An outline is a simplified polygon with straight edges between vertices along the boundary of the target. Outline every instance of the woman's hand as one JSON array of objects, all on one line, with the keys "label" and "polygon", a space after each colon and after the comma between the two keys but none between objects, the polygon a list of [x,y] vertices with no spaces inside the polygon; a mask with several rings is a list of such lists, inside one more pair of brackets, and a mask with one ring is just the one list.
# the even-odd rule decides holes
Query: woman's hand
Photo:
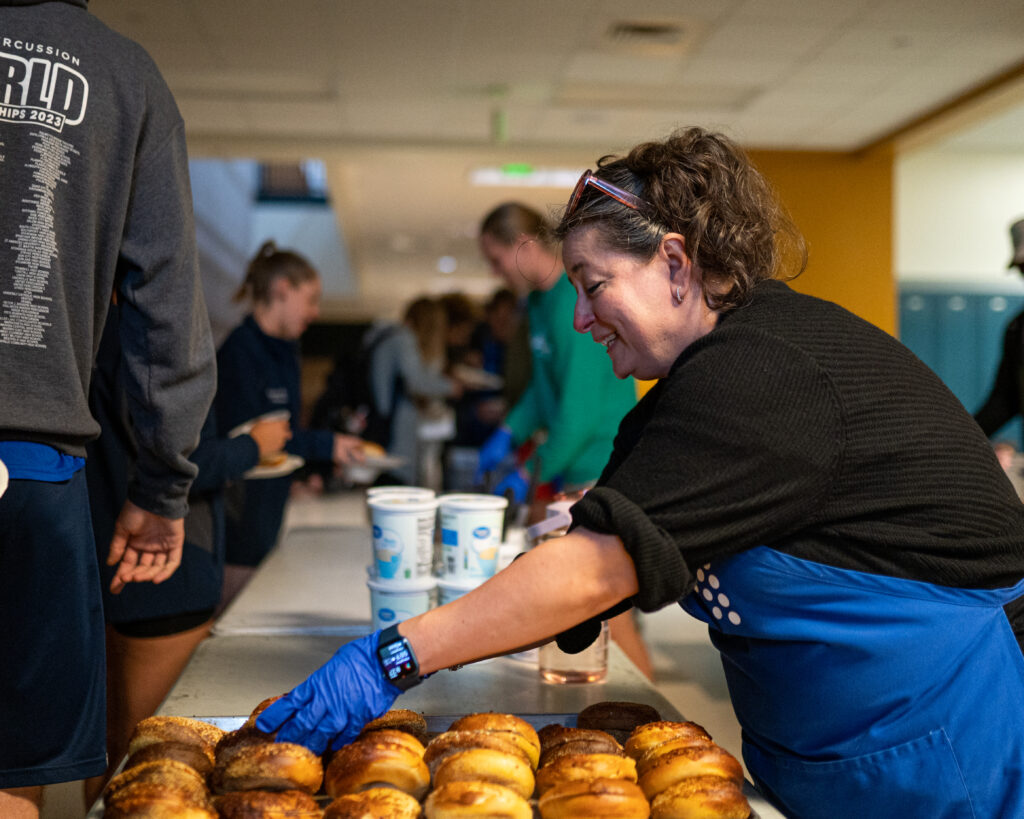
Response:
[{"label": "woman's hand", "polygon": [[283,451],[287,441],[291,439],[292,434],[288,418],[268,421],[256,421],[248,434],[257,444],[260,458]]},{"label": "woman's hand", "polygon": [[333,453],[333,462],[337,465],[341,465],[353,462],[362,463],[365,459],[365,453],[363,449],[363,440],[355,436],[340,434],[335,434],[334,438]]},{"label": "woman's hand", "polygon": [[376,655],[380,630],[343,645],[330,660],[289,693],[266,708],[258,717],[256,727],[265,732],[277,732],[276,740],[301,744],[320,754],[329,747],[335,749],[355,738],[366,723],[387,712],[401,690],[385,679]]}]

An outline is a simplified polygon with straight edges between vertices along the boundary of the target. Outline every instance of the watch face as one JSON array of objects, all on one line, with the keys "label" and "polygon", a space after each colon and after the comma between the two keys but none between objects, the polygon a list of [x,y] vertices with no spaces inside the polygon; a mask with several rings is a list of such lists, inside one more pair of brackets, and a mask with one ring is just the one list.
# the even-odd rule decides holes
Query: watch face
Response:
[{"label": "watch face", "polygon": [[418,675],[418,669],[408,645],[406,639],[399,639],[378,647],[378,654],[382,668],[387,679],[393,682],[400,679]]}]

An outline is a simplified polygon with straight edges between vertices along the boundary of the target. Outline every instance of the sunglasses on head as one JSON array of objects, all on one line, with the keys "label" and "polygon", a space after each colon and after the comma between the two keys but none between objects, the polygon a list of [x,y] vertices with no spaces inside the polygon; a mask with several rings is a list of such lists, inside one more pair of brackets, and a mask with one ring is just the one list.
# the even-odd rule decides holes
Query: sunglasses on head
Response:
[{"label": "sunglasses on head", "polygon": [[566,216],[571,216],[577,208],[584,192],[588,186],[594,187],[600,192],[627,207],[638,211],[649,205],[644,200],[632,193],[594,175],[592,171],[588,169],[580,176],[567,205]]}]

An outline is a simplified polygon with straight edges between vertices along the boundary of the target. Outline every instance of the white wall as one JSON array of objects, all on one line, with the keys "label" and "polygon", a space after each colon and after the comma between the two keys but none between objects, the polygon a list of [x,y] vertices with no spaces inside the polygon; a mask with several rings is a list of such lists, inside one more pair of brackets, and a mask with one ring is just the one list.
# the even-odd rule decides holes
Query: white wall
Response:
[{"label": "white wall", "polygon": [[255,202],[258,167],[257,161],[245,159],[227,160],[191,160],[190,167],[200,265],[207,304],[216,343],[220,343],[246,313],[247,305],[235,303],[233,297],[242,281],[248,263],[265,240],[272,239],[280,248],[294,250],[306,257],[321,275],[325,299],[351,296],[357,289],[351,270],[347,250],[333,208],[320,204]]},{"label": "white wall", "polygon": [[1024,153],[967,153],[948,150],[932,150],[912,153],[897,159],[895,171],[895,270],[898,281],[956,285],[966,288],[1024,293],[1024,279],[1015,271],[1007,272],[1007,263],[1012,255],[1008,226],[1024,216]]}]

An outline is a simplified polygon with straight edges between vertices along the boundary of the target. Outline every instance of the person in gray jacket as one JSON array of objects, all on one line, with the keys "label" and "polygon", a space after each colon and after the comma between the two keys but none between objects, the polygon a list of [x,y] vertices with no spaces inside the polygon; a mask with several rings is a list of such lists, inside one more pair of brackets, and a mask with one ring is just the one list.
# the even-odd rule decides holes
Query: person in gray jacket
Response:
[{"label": "person in gray jacket", "polygon": [[417,404],[432,399],[458,398],[462,393],[462,383],[444,374],[445,319],[442,306],[436,301],[422,296],[407,306],[401,323],[380,323],[370,328],[364,341],[369,367],[369,378],[376,421],[362,435],[387,449],[391,455],[404,459],[402,463],[390,469],[383,482],[416,485],[421,476],[419,429],[420,413]]},{"label": "person in gray jacket", "polygon": [[10,485],[0,500],[0,695],[0,817],[37,817],[43,785],[95,776],[105,769],[104,621],[83,464],[88,442],[100,433],[87,403],[92,368],[114,291],[122,310],[120,341],[132,418],[140,449],[126,501],[114,527],[108,562],[118,567],[110,588],[116,592],[132,581],[163,582],[181,561],[187,495],[196,470],[187,457],[195,446],[215,388],[214,351],[198,273],[183,122],[169,90],[145,50],[89,15],[86,0],[0,0],[0,281],[0,457],[10,473]]}]

